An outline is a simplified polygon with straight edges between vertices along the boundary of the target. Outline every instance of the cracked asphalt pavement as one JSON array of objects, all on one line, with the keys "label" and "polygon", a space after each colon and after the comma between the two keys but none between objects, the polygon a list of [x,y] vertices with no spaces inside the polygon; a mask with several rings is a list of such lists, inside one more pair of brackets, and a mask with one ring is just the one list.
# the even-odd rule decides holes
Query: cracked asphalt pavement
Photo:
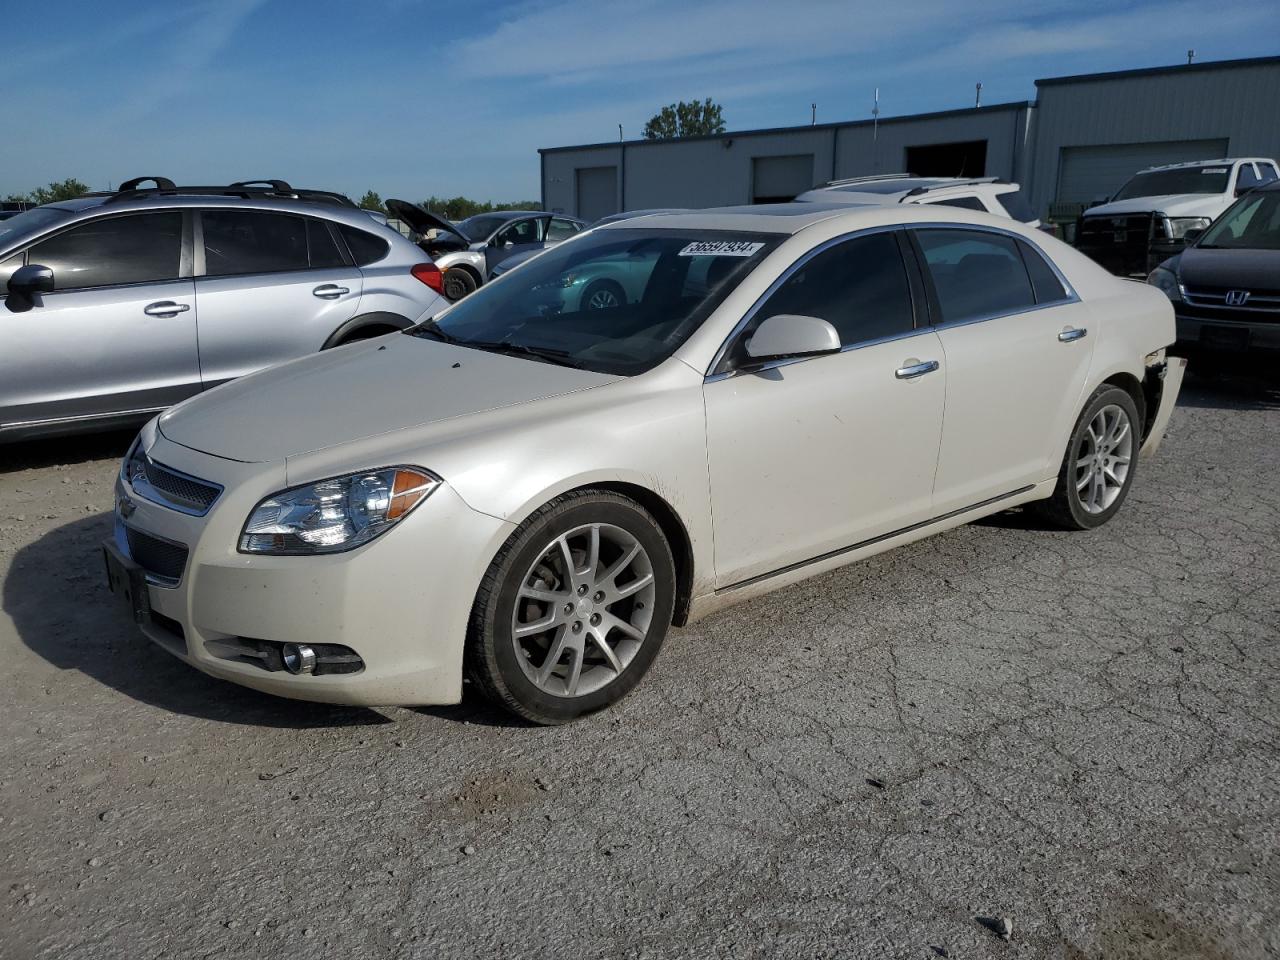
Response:
[{"label": "cracked asphalt pavement", "polygon": [[[459,708],[346,710],[274,699],[202,676],[144,642],[105,589],[97,544],[108,531],[112,479],[127,436],[0,447],[0,684],[0,956],[5,958],[424,957],[1254,958],[1280,953],[1280,389],[1272,383],[1189,380],[1158,459],[1142,464],[1129,502],[1112,524],[1089,534],[1048,531],[1020,511],[998,516],[777,592],[671,635],[649,678],[616,709],[560,729],[521,727],[471,695]],[[1011,919],[1007,943],[975,918]]]}]

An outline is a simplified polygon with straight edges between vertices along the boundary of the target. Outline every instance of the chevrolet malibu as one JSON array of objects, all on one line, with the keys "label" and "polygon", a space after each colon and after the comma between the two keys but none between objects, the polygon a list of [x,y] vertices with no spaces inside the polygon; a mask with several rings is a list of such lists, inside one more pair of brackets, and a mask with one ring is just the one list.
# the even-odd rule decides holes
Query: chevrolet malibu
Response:
[{"label": "chevrolet malibu", "polygon": [[[150,640],[205,673],[278,695],[354,705],[457,703],[467,675],[498,704],[535,723],[561,723],[616,702],[651,668],[670,625],[685,625],[722,607],[996,512],[1029,503],[1058,525],[1086,531],[1113,518],[1133,485],[1140,460],[1158,446],[1180,385],[1184,362],[1164,354],[1175,335],[1171,304],[1157,289],[1115,278],[1062,243],[1019,223],[961,209],[801,204],[674,213],[610,225],[534,259],[416,328],[276,366],[175,406],[145,427],[125,459],[117,486],[114,534],[104,546],[108,577]],[[547,292],[622,259],[637,264],[636,295],[603,308],[548,306]]]}]

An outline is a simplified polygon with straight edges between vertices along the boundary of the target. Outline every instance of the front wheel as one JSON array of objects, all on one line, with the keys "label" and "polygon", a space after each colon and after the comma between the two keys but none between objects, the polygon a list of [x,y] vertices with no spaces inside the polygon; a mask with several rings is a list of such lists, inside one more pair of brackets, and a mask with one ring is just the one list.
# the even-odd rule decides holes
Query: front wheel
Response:
[{"label": "front wheel", "polygon": [[1128,392],[1111,384],[1105,384],[1093,393],[1077,421],[1061,465],[1057,483],[1052,497],[1039,505],[1041,514],[1063,528],[1080,530],[1098,528],[1116,514],[1132,486],[1140,443],[1140,419],[1137,406]]},{"label": "front wheel", "polygon": [[672,618],[675,594],[675,570],[670,547],[659,525],[643,507],[628,498],[606,491],[582,491],[564,495],[547,504],[520,526],[495,557],[477,595],[468,632],[466,656],[469,675],[496,703],[537,724],[560,724],[613,704],[634,688],[655,659]]}]

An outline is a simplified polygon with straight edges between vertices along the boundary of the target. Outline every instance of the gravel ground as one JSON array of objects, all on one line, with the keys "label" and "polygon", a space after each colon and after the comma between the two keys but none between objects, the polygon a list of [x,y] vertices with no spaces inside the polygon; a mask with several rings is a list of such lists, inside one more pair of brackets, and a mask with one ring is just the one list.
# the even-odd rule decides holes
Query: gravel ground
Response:
[{"label": "gravel ground", "polygon": [[[108,531],[112,479],[127,436],[0,448],[0,656],[0,957],[8,958],[291,957],[1022,957],[1255,958],[1280,953],[1280,540],[1280,390],[1253,382],[1189,382],[1160,458],[1143,466],[1129,502],[1114,523],[1089,535],[1046,531],[1021,512],[1003,515],[795,586],[672,634],[649,679],[615,710],[557,730],[517,726],[473,696],[459,708],[345,710],[273,699],[207,678],[146,644],[105,592],[97,543]],[[978,919],[1011,919],[1007,943]]]}]

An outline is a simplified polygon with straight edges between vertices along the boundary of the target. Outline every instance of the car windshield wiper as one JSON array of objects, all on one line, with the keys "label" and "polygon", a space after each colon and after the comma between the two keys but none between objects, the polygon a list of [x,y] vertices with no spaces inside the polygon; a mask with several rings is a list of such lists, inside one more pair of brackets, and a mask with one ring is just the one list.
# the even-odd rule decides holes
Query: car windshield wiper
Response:
[{"label": "car windshield wiper", "polygon": [[446,343],[455,344],[459,344],[464,342],[443,330],[434,318],[420,323],[414,333],[418,335],[424,334]]},{"label": "car windshield wiper", "polygon": [[510,355],[529,357],[541,361],[582,370],[582,365],[566,351],[543,347],[538,347],[504,341],[477,341],[456,339],[451,341],[461,346]]}]

